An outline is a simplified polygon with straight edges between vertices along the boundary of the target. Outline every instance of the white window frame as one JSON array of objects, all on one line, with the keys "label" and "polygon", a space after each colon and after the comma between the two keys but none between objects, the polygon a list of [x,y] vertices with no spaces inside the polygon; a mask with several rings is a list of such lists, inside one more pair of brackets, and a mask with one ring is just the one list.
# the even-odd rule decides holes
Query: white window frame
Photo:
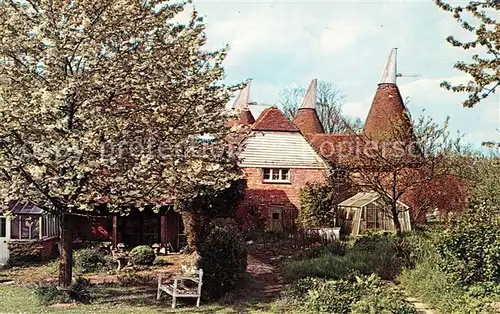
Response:
[{"label": "white window frame", "polygon": [[[291,183],[291,172],[289,168],[262,168],[262,181],[265,183]],[[273,174],[276,174],[274,173],[278,173],[278,175],[279,179],[273,179]],[[268,169],[269,173],[269,178],[265,178],[265,174]],[[287,172],[286,179],[283,179],[283,172],[285,171]]]}]

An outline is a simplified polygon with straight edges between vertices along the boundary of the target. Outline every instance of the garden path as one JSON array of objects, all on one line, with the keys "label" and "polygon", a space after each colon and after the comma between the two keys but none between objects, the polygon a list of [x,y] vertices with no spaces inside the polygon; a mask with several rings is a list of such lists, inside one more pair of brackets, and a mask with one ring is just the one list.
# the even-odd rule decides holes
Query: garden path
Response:
[{"label": "garden path", "polygon": [[262,297],[266,299],[277,297],[284,287],[279,273],[274,266],[270,264],[270,258],[264,254],[249,254],[248,257],[247,268],[247,272],[255,279],[263,283],[262,288]]},{"label": "garden path", "polygon": [[417,314],[436,314],[436,311],[432,309],[433,308],[429,305],[424,303],[418,299],[412,297],[408,297],[407,300],[408,301],[412,303],[415,307],[417,311]]}]

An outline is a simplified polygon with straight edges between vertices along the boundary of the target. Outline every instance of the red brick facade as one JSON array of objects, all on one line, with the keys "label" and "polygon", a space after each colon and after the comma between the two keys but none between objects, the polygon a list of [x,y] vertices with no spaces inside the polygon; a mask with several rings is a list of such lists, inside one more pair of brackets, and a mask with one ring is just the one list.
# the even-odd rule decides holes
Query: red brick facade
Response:
[{"label": "red brick facade", "polygon": [[53,258],[59,254],[58,249],[59,237],[54,237],[40,241],[41,247],[41,253],[42,261],[46,261],[51,259]]},{"label": "red brick facade", "polygon": [[300,169],[294,168],[290,169],[290,183],[265,183],[262,179],[262,168],[244,168],[243,170],[247,183],[247,189],[241,210],[245,211],[252,207],[258,207],[263,216],[268,218],[268,212],[270,207],[279,207],[283,209],[282,221],[282,225],[284,229],[292,228],[297,217],[300,206],[300,192],[307,182],[323,182],[326,178],[326,169]]}]

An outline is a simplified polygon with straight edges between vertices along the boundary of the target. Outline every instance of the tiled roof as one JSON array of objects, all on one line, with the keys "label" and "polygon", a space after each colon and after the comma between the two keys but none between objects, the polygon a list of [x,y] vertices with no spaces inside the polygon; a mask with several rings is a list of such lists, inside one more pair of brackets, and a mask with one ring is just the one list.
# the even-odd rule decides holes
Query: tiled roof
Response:
[{"label": "tiled roof", "polygon": [[294,124],[298,127],[302,134],[324,133],[322,125],[317,114],[316,109],[310,108],[299,108],[298,112],[293,121]]},{"label": "tiled roof", "polygon": [[234,120],[229,121],[228,126],[231,127],[235,125],[252,125],[255,121],[255,120],[251,112],[248,108],[240,108],[235,110],[239,110],[238,118]]},{"label": "tiled roof", "polygon": [[406,107],[405,107],[399,90],[396,84],[381,83],[379,86],[375,95],[367,118],[364,127],[363,131],[366,136],[373,140],[380,141],[385,141],[393,139],[396,137],[402,138],[396,134],[401,134],[410,139],[412,138],[413,131],[412,126]]},{"label": "tiled roof", "polygon": [[275,107],[271,107],[264,110],[257,120],[253,126],[253,130],[264,131],[280,131],[299,132],[298,128],[287,118],[284,115],[280,110]]},{"label": "tiled roof", "polygon": [[311,144],[320,155],[331,163],[338,165],[353,166],[357,164],[359,160],[359,156],[361,155],[361,149],[363,149],[365,141],[360,136],[356,135],[321,134],[308,134],[307,138]]}]

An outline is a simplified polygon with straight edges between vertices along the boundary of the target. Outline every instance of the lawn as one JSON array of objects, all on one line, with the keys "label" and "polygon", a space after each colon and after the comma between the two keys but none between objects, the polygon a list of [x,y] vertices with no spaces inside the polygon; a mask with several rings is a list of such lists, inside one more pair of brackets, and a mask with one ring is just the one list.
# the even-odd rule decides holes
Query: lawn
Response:
[{"label": "lawn", "polygon": [[148,267],[142,270],[123,270],[118,272],[114,270],[109,271],[85,274],[84,277],[90,280],[93,284],[91,292],[92,300],[91,304],[75,304],[77,303],[45,305],[40,302],[33,289],[35,284],[45,282],[56,282],[58,262],[54,261],[43,264],[24,267],[7,268],[0,270],[0,313],[123,313],[272,313],[276,313],[276,310],[269,310],[275,304],[272,297],[264,295],[266,283],[264,278],[260,278],[258,271],[263,268],[255,259],[250,259],[250,272],[244,279],[239,290],[235,291],[218,303],[209,304],[203,300],[200,308],[195,307],[195,300],[185,299],[178,300],[178,305],[175,310],[171,309],[171,298],[164,294],[160,301],[156,301],[156,275],[159,270],[175,273],[180,272],[180,266],[189,256],[173,255],[168,257],[171,263],[167,266],[160,266]]},{"label": "lawn", "polygon": [[198,308],[194,307],[193,302],[187,301],[181,301],[178,307],[174,310],[170,308],[170,299],[166,297],[162,297],[161,301],[156,300],[156,291],[155,287],[151,285],[145,286],[135,286],[99,285],[95,287],[93,295],[94,299],[91,304],[57,304],[49,306],[41,305],[38,301],[32,289],[28,287],[15,284],[6,285],[4,284],[0,286],[0,313],[83,313],[87,314],[92,313],[119,313],[123,314],[130,313],[235,313],[269,313],[269,304],[261,303],[243,302],[239,302],[229,305],[221,305],[217,304],[203,305]]}]

